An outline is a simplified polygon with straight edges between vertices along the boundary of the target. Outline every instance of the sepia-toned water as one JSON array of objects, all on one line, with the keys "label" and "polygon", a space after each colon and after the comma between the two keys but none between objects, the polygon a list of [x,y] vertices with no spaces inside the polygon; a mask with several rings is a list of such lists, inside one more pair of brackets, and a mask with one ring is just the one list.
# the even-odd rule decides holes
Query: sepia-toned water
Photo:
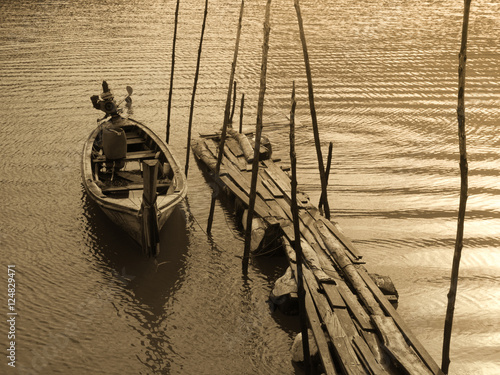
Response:
[{"label": "sepia-toned water", "polygon": [[[271,312],[266,301],[274,281],[286,270],[283,258],[253,259],[247,280],[241,276],[242,234],[228,204],[217,201],[212,239],[204,235],[212,190],[193,158],[190,163],[188,199],[176,210],[161,233],[162,251],[156,262],[140,255],[139,247],[109,221],[84,192],[80,175],[80,152],[100,113],[93,109],[89,97],[100,93],[102,80],[107,80],[118,99],[126,95],[125,85],[134,87],[133,117],[165,137],[175,1],[141,0],[3,0],[0,4],[0,257],[2,266],[0,315],[7,316],[7,265],[16,265],[16,369],[7,366],[6,349],[0,360],[1,374],[301,374],[288,353],[299,326],[295,319]],[[400,294],[399,312],[436,361],[440,365],[442,337],[456,230],[460,186],[456,113],[457,71],[463,1],[321,1],[302,1],[302,12],[309,50],[323,153],[333,141],[333,163],[328,192],[333,217],[362,252],[370,271],[391,276]],[[450,374],[493,375],[500,371],[500,2],[475,0],[471,9],[467,70],[466,109],[470,180],[464,244],[452,339]],[[287,160],[290,95],[293,80],[297,86],[299,185],[317,202],[320,188],[307,99],[307,82],[293,1],[273,0],[264,132],[273,143],[275,155]],[[194,133],[216,131],[221,127],[236,34],[240,1],[210,0],[194,114]],[[180,6],[172,111],[171,145],[180,163],[184,166],[189,111],[204,5],[204,1],[182,0]],[[237,68],[238,98],[245,92],[244,128],[249,131],[255,122],[262,48],[262,27],[265,2],[246,1]],[[8,349],[7,323],[1,323],[0,348]]]}]

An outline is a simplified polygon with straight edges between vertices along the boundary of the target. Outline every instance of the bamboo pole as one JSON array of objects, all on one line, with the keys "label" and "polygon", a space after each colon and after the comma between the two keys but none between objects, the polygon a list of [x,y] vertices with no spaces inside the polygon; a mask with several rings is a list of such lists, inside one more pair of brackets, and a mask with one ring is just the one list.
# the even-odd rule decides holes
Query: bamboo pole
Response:
[{"label": "bamboo pole", "polygon": [[237,85],[237,81],[234,81],[233,88],[233,100],[231,112],[229,122],[229,124],[232,124],[233,120],[234,113],[235,109]]},{"label": "bamboo pole", "polygon": [[[328,152],[327,162],[326,169],[326,174],[327,186],[331,167],[332,157],[333,146],[333,142],[330,142]],[[319,204],[319,208],[320,212],[322,212],[323,202],[324,199],[322,194],[321,193]]]},{"label": "bamboo pole", "polygon": [[168,102],[167,118],[166,139],[166,143],[169,144],[170,132],[170,123],[171,107],[173,88],[174,69],[175,63],[175,56],[176,40],[178,20],[179,4],[179,0],[177,0],[175,13],[174,32],[173,38],[172,55],[171,69],[170,82]]},{"label": "bamboo pole", "polygon": [[242,132],[243,120],[243,116],[244,102],[245,94],[243,93],[242,95],[240,109],[240,115],[239,130],[240,135]]},{"label": "bamboo pole", "polygon": [[247,223],[245,235],[245,241],[243,261],[243,273],[247,274],[251,241],[252,223],[256,197],[257,180],[259,167],[259,160],[261,137],[263,125],[263,109],[266,86],[267,64],[269,46],[270,26],[270,14],[271,0],[267,0],[264,25],[264,35],[262,51],[262,57],[259,94],[257,110],[257,118],[255,138],[254,153],[249,201],[249,205],[247,219]]},{"label": "bamboo pole", "polygon": [[297,270],[297,280],[299,304],[299,314],[302,337],[302,341],[305,367],[306,367],[306,374],[309,375],[311,371],[307,321],[305,302],[305,293],[302,266],[303,261],[300,230],[300,226],[297,201],[297,179],[296,164],[295,141],[295,110],[296,106],[295,91],[295,82],[293,82],[292,97],[292,102],[290,116],[290,154],[291,170],[292,174],[291,179],[291,209],[293,217],[294,231],[294,246],[296,254]]},{"label": "bamboo pole", "polygon": [[450,288],[447,296],[448,302],[444,330],[442,357],[442,370],[444,374],[448,374],[450,359],[449,355],[454,312],[458,281],[460,261],[463,244],[464,225],[468,190],[468,167],[466,147],[465,116],[465,102],[464,98],[466,70],[467,46],[468,26],[471,0],[464,0],[464,11],[461,46],[459,57],[459,63],[458,74],[459,78],[457,114],[460,157],[460,168],[461,180],[460,197],[456,238],[454,255],[452,267]]},{"label": "bamboo pole", "polygon": [[202,26],[200,41],[198,52],[197,62],[192,94],[190,110],[189,119],[188,131],[187,142],[186,159],[185,168],[185,174],[187,178],[189,168],[190,146],[191,141],[192,127],[194,107],[196,91],[199,74],[201,57],[202,47],[207,15],[208,11],[208,0],[206,0],[205,3],[204,16]]},{"label": "bamboo pole", "polygon": [[[233,85],[235,71],[236,67],[242,24],[242,20],[244,8],[244,0],[242,0],[240,10],[237,33],[231,71],[224,115],[224,119],[219,146],[219,151],[214,174],[214,179],[218,182],[219,178],[220,166],[222,162],[224,148],[230,114],[231,96],[231,89]],[[208,221],[207,226],[207,233],[210,234],[213,220],[215,205],[216,193],[212,194],[212,195]]]},{"label": "bamboo pole", "polygon": [[301,41],[302,43],[306,74],[308,83],[309,103],[312,120],[313,130],[316,148],[317,157],[320,176],[322,193],[324,203],[325,217],[330,220],[330,210],[327,195],[327,181],[324,166],[321,148],[317,119],[314,101],[313,85],[306,42],[301,13],[300,8],[299,0],[294,0],[294,5],[296,10],[299,27]]}]

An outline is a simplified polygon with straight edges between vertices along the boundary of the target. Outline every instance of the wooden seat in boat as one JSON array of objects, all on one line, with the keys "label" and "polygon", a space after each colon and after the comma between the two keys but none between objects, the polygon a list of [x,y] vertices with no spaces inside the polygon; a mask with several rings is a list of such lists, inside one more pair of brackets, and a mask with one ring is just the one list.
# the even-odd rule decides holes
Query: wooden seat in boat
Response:
[{"label": "wooden seat in boat", "polygon": [[[157,153],[158,152],[153,150],[150,150],[146,151],[127,152],[125,160],[128,161],[137,160],[141,160],[155,157]],[[92,160],[95,163],[100,163],[108,161],[105,156],[106,155],[100,155]]]},{"label": "wooden seat in boat", "polygon": [[[106,193],[123,192],[131,190],[140,190],[144,188],[143,184],[141,183],[134,183],[132,184],[128,184],[124,186],[115,186],[103,187],[101,188],[102,192],[106,194]],[[166,189],[170,186],[170,182],[163,182],[161,183],[157,183],[157,191],[160,190]]]}]

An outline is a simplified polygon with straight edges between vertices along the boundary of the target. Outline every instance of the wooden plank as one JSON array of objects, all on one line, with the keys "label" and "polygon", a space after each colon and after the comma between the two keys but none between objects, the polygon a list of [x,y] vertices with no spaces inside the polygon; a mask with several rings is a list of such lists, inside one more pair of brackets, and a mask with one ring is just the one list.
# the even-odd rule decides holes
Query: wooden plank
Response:
[{"label": "wooden plank", "polygon": [[373,375],[383,375],[387,373],[380,363],[377,362],[367,344],[360,335],[353,338],[354,347],[357,353],[359,358],[363,360],[363,363],[366,369]]},{"label": "wooden plank", "polygon": [[[132,160],[140,160],[144,159],[153,158],[156,156],[157,152],[158,151],[150,150],[149,151],[129,152],[127,154],[125,160],[131,161]],[[108,161],[104,155],[101,155],[93,159],[93,162],[104,162]]]},{"label": "wooden plank", "polygon": [[390,315],[403,334],[417,353],[420,356],[435,375],[441,375],[443,374],[441,370],[434,360],[419,341],[385,296],[371,278],[365,268],[361,266],[356,266],[358,272],[374,295],[377,300],[381,305],[385,312]]},{"label": "wooden plank", "polygon": [[[101,188],[102,192],[106,194],[106,193],[121,192],[132,190],[140,190],[144,188],[144,185],[141,183],[136,183],[134,184],[130,184],[123,186],[115,186],[103,187]],[[161,190],[162,189],[170,187],[170,183],[157,183],[157,190]]]},{"label": "wooden plank", "polygon": [[[221,181],[229,188],[231,192],[237,196],[247,207],[249,203],[249,198],[246,192],[239,187],[238,185],[233,182],[229,176],[225,174],[220,176]],[[262,218],[264,218],[271,215],[269,208],[261,198],[257,196],[254,209],[256,214]]]},{"label": "wooden plank", "polygon": [[127,137],[127,145],[140,144],[142,144],[146,142],[146,140],[144,138],[136,137],[131,138]]},{"label": "wooden plank", "polygon": [[305,301],[307,314],[311,329],[319,351],[321,361],[326,375],[338,375],[338,374],[335,368],[327,340],[326,339],[325,334],[321,326],[320,320],[315,308],[314,303],[310,295],[306,291]]},{"label": "wooden plank", "polygon": [[[226,162],[225,165],[226,169],[236,183],[248,194],[250,190],[250,180],[251,176],[238,170],[234,164],[230,162]],[[270,200],[274,198],[269,191],[263,186],[259,178],[257,181],[257,192],[260,197],[265,200]]]},{"label": "wooden plank", "polygon": [[392,318],[386,319],[378,301],[375,298],[372,292],[368,287],[355,266],[349,259],[341,248],[335,245],[331,239],[331,234],[326,226],[318,220],[316,225],[327,247],[342,270],[344,275],[364,304],[366,309],[370,312],[372,321],[375,325],[379,333],[384,339],[384,344],[395,360],[411,374],[430,374],[430,371],[404,339],[401,333],[397,328]]},{"label": "wooden plank", "polygon": [[230,150],[225,147],[224,152],[225,157],[236,167],[240,168],[241,169],[238,164],[238,159]]},{"label": "wooden plank", "polygon": [[290,182],[286,183],[286,182],[280,179],[280,178],[273,169],[269,167],[269,163],[265,165],[268,167],[264,170],[265,172],[269,177],[284,194],[288,199],[289,201],[290,199],[291,191]]},{"label": "wooden plank", "polygon": [[208,139],[204,141],[204,143],[206,146],[206,147],[210,152],[217,162],[218,154],[218,147],[216,143],[212,140],[210,139]]},{"label": "wooden plank", "polygon": [[220,137],[220,133],[199,133],[199,137],[209,139],[213,139],[218,138]]},{"label": "wooden plank", "polygon": [[[305,285],[304,291],[305,293],[305,298],[306,312],[314,338],[316,342],[322,364],[326,374],[330,374],[334,375],[338,374],[335,368],[330,349],[326,336],[326,334],[323,329],[321,321],[310,293],[309,288]],[[295,253],[289,242],[285,241],[285,246],[287,254],[292,254],[288,256],[289,264],[292,269],[295,280],[297,281],[297,273],[295,261],[293,260]]]},{"label": "wooden plank", "polygon": [[335,283],[334,279],[329,276],[324,272],[322,268],[318,257],[315,250],[311,246],[304,238],[301,238],[301,246],[304,260],[308,267],[313,273],[316,279],[324,283]]},{"label": "wooden plank", "polygon": [[331,309],[324,295],[320,294],[317,290],[318,286],[311,271],[307,268],[304,268],[304,276],[307,287],[318,311],[318,315],[324,323],[331,340],[334,345],[339,362],[342,366],[344,373],[351,375],[366,375],[354,351],[341,323],[336,315]]},{"label": "wooden plank", "polygon": [[283,194],[273,181],[273,180],[269,178],[267,174],[263,172],[264,171],[260,169],[259,174],[264,185],[270,192],[273,196],[274,197],[283,197]]},{"label": "wooden plank", "polygon": [[285,218],[292,220],[292,215],[291,211],[290,206],[285,200],[284,198],[275,198],[274,200],[276,201],[281,208],[285,214]]},{"label": "wooden plank", "polygon": [[415,375],[425,375],[434,374],[431,371],[411,347],[409,347],[398,328],[391,317],[387,317],[382,315],[372,315],[372,319],[377,328],[387,352],[408,374]]},{"label": "wooden plank", "polygon": [[356,259],[362,258],[362,254],[359,251],[354,245],[332,222],[320,215],[317,209],[312,209],[308,211],[315,220],[321,220],[335,236],[346,248],[352,255]]},{"label": "wooden plank", "polygon": [[364,330],[374,330],[373,324],[372,324],[369,316],[365,310],[361,305],[356,295],[351,292],[351,291],[343,279],[338,281],[338,290],[340,294],[344,300],[349,310],[353,315],[360,325]]},{"label": "wooden plank", "polygon": [[[275,164],[268,160],[263,162],[267,168],[263,170],[290,202],[291,198],[291,191],[290,180],[289,176],[285,173]],[[311,205],[308,196],[301,192],[297,192],[297,203],[299,207],[308,207]]]},{"label": "wooden plank", "polygon": [[347,308],[346,304],[344,300],[341,296],[337,285],[335,285],[328,283],[321,283],[321,285],[328,299],[331,306],[335,308]]},{"label": "wooden plank", "polygon": [[321,237],[317,231],[315,225],[314,226],[315,222],[319,219],[314,218],[311,214],[310,209],[306,209],[301,211],[300,218],[304,225],[305,226],[309,229],[314,236],[315,240],[319,243],[322,248],[326,248]]},{"label": "wooden plank", "polygon": [[242,171],[246,171],[247,166],[246,159],[245,160],[244,156],[241,156],[237,157],[237,162],[238,168]]},{"label": "wooden plank", "polygon": [[227,141],[227,145],[233,154],[237,157],[245,156],[238,142],[233,138],[227,138],[226,143]]}]

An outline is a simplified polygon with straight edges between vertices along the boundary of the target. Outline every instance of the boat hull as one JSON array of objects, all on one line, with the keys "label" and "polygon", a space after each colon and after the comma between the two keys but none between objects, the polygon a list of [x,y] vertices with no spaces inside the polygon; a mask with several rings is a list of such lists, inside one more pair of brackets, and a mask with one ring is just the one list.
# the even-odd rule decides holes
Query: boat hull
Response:
[{"label": "boat hull", "polygon": [[[83,184],[88,195],[99,206],[109,219],[126,232],[138,243],[142,244],[143,233],[142,214],[141,210],[143,189],[136,186],[128,190],[128,186],[118,188],[120,194],[109,194],[110,189],[104,186],[99,171],[105,164],[102,155],[95,155],[99,152],[98,139],[101,123],[90,135],[84,146],[81,167]],[[157,160],[160,167],[168,165],[168,184],[162,192],[158,192],[156,198],[156,215],[159,231],[164,226],[174,209],[185,197],[187,193],[186,179],[179,165],[169,149],[155,133],[144,125],[133,120],[120,118],[114,121],[128,131],[128,134],[140,134],[143,143],[148,145],[148,151],[141,151],[145,154],[149,154],[148,159]],[[133,162],[139,166],[142,160],[137,160],[134,157]],[[140,179],[141,173],[138,169],[135,176]],[[126,153],[129,155],[141,153],[136,151]],[[117,172],[118,178],[121,172]]]}]

